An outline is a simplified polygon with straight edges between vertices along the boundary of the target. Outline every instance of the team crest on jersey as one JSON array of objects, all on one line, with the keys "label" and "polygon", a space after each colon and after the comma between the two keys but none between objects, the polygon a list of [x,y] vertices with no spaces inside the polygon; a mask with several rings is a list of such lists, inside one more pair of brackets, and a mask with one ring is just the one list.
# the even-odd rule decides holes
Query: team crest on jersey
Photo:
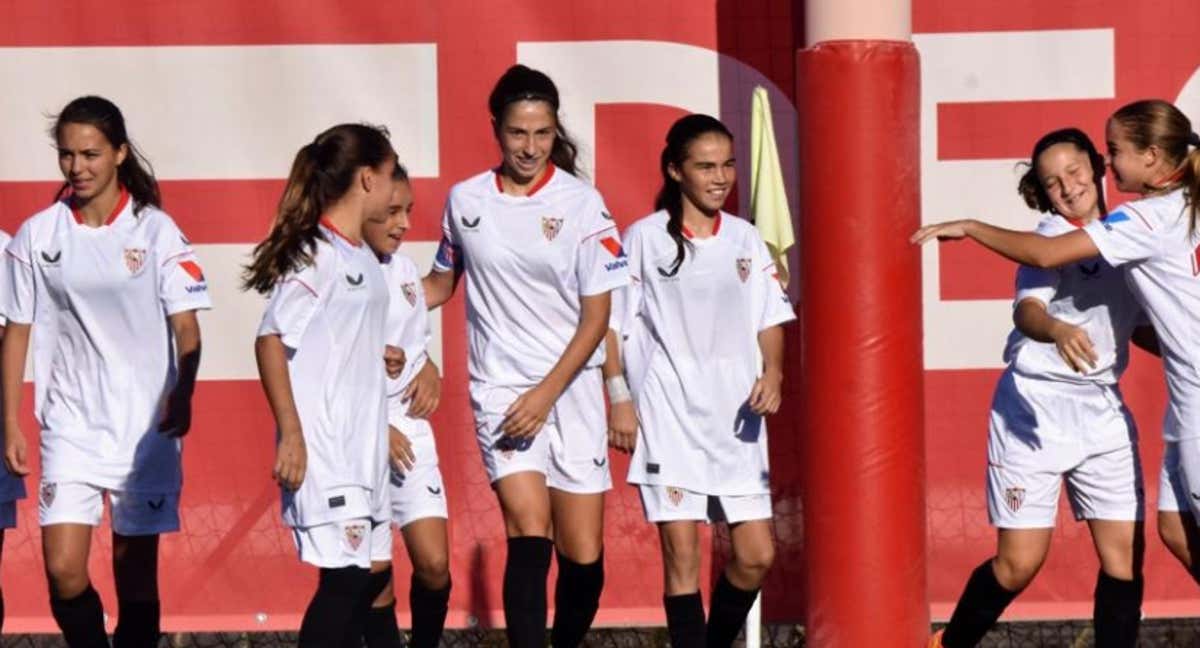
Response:
[{"label": "team crest on jersey", "polygon": [[143,267],[146,255],[146,250],[142,248],[125,248],[123,256],[125,265],[131,274],[137,274]]},{"label": "team crest on jersey", "polygon": [[366,534],[367,529],[365,524],[349,524],[344,527],[345,539],[352,550],[357,551],[361,545]]},{"label": "team crest on jersey", "polygon": [[561,231],[563,223],[563,218],[542,217],[541,221],[543,234],[548,241],[553,241]]},{"label": "team crest on jersey", "polygon": [[56,494],[56,484],[52,482],[46,482],[41,485],[39,493],[40,504],[44,507],[50,507],[54,502]]},{"label": "team crest on jersey", "polygon": [[409,282],[401,285],[401,289],[404,296],[410,306],[415,306],[417,297],[415,282]]},{"label": "team crest on jersey", "polygon": [[736,263],[737,273],[739,278],[743,283],[747,281],[750,275],[751,267],[751,259],[747,258],[737,258]]},{"label": "team crest on jersey", "polygon": [[1008,508],[1014,513],[1018,512],[1024,501],[1026,492],[1024,488],[1018,487],[1010,487],[1005,490],[1005,502]]},{"label": "team crest on jersey", "polygon": [[666,491],[668,498],[672,504],[674,506],[678,507],[682,502],[684,495],[683,491],[679,488],[675,487],[666,487]]}]

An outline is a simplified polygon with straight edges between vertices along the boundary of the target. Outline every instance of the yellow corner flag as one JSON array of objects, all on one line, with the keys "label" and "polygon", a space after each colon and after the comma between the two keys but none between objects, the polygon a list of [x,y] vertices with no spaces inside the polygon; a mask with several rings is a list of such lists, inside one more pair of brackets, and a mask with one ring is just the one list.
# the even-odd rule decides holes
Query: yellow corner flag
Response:
[{"label": "yellow corner flag", "polygon": [[757,86],[752,94],[751,122],[750,214],[779,271],[779,280],[786,287],[789,276],[786,251],[796,243],[779,156],[776,144],[768,94],[765,88]]}]

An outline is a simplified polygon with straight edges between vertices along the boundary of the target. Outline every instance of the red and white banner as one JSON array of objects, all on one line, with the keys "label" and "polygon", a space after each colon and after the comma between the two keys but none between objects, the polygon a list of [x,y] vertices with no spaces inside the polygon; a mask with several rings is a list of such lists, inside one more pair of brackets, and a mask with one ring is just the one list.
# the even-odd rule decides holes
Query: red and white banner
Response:
[{"label": "red and white banner", "polygon": [[[182,532],[164,537],[160,570],[167,629],[294,629],[314,586],[315,572],[301,566],[278,516],[278,491],[270,479],[274,426],[257,384],[251,343],[262,301],[237,289],[239,266],[266,230],[293,153],[318,131],[340,120],[386,124],[413,179],[418,213],[405,249],[425,266],[436,242],[441,206],[449,186],[497,161],[485,101],[495,79],[514,61],[544,69],[561,87],[564,123],[581,143],[583,165],[622,226],[647,213],[659,183],[658,156],[668,125],[689,110],[719,114],[739,134],[748,133],[750,93],[755,84],[769,87],[785,175],[796,178],[794,64],[799,18],[790,0],[692,2],[688,0],[587,2],[432,0],[392,3],[109,0],[27,2],[0,0],[0,76],[6,89],[0,108],[0,228],[11,231],[53,197],[58,177],[47,117],[76,95],[96,93],[116,100],[162,183],[165,206],[198,247],[217,308],[201,317],[206,344],[193,431],[186,441]],[[1067,0],[1057,3],[914,0],[914,37],[922,58],[922,204],[925,221],[971,216],[1027,228],[1037,220],[1016,198],[1014,165],[1042,132],[1078,124],[1099,140],[1106,114],[1135,97],[1160,96],[1200,118],[1200,42],[1194,38],[1200,4]],[[994,550],[983,499],[987,408],[1009,319],[1013,267],[963,243],[923,251],[931,588],[935,617],[944,616],[971,568]],[[505,545],[501,517],[480,465],[467,403],[463,303],[457,297],[435,317],[434,353],[445,373],[444,401],[433,420],[451,508],[452,595],[450,625],[498,624]],[[607,581],[599,623],[621,625],[662,623],[657,533],[644,520],[635,492],[623,483],[627,461],[614,455],[614,488],[606,508]],[[795,429],[793,401],[771,425],[778,558],[764,595],[767,620],[800,620],[803,605],[797,435],[826,432]],[[1089,616],[1096,564],[1085,527],[1071,522],[1065,508],[1056,543],[1043,573],[1011,609],[1016,616]],[[52,631],[33,498],[19,506],[19,528],[4,537],[2,575],[10,632]],[[1163,389],[1158,364],[1138,356],[1124,386],[1142,428],[1148,502],[1155,502]],[[1151,536],[1147,560],[1147,612],[1172,615],[1195,609],[1195,586]],[[107,526],[96,533],[90,571],[113,612]],[[399,601],[406,601],[406,559],[397,551]],[[799,371],[800,350],[791,345],[791,371]],[[739,138],[739,158],[748,159],[748,137]],[[871,263],[847,250],[847,263]]]}]

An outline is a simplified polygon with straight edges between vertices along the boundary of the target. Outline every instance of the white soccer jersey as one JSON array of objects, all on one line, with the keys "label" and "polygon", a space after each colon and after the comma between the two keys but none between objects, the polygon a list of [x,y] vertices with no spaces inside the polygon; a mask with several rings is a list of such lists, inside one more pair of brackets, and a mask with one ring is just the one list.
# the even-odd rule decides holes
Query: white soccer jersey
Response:
[{"label": "white soccer jersey", "polygon": [[[1004,360],[1022,375],[1066,382],[1116,384],[1128,363],[1128,341],[1134,329],[1142,320],[1142,310],[1126,285],[1123,269],[1113,267],[1100,256],[1054,269],[1039,269],[1021,265],[1017,272],[1015,305],[1028,298],[1036,299],[1046,305],[1048,314],[1056,319],[1082,328],[1092,342],[1098,359],[1095,367],[1082,374],[1073,371],[1060,356],[1054,343],[1044,343],[1029,339],[1015,328],[1010,335],[1004,353]],[[1074,230],[1076,226],[1061,216],[1053,215],[1045,218],[1038,224],[1037,232],[1045,236],[1057,236]]]},{"label": "white soccer jersey", "polygon": [[762,368],[758,333],[795,318],[792,306],[778,282],[775,267],[758,232],[747,221],[723,213],[718,217],[712,237],[690,240],[693,245],[681,267],[671,269],[677,246],[666,230],[668,214],[661,210],[637,222],[626,232],[632,282],[618,299],[614,326],[623,336],[622,352],[640,420],[639,436],[627,479],[632,483],[671,486],[711,495],[751,495],[769,492],[766,421],[752,412],[746,402]]},{"label": "white soccer jersey", "polygon": [[396,253],[381,263],[390,298],[385,337],[387,344],[405,350],[406,363],[400,376],[395,379],[387,378],[388,410],[388,422],[399,429],[411,439],[420,436],[432,436],[432,429],[427,421],[412,419],[406,416],[409,404],[401,399],[401,395],[428,360],[427,348],[430,337],[426,302],[421,282],[421,274],[415,263],[405,255]]},{"label": "white soccer jersey", "polygon": [[297,491],[283,490],[283,518],[290,527],[307,527],[356,518],[387,519],[388,452],[385,400],[384,334],[388,308],[388,293],[378,259],[365,245],[351,243],[325,220],[320,228],[325,240],[318,240],[313,263],[280,280],[272,293],[257,335],[277,334],[289,351],[288,368],[294,399],[307,449],[307,469],[301,486]]},{"label": "white soccer jersey", "polygon": [[[580,319],[580,297],[601,294],[628,283],[628,264],[616,228],[598,192],[588,184],[551,166],[541,181],[523,198],[502,193],[498,174],[489,170],[452,187],[443,218],[443,239],[433,267],[446,272],[461,264],[467,279],[467,302],[469,369],[471,380],[497,386],[532,387],[548,374],[575,333]],[[601,344],[586,366],[600,366],[604,358]]]},{"label": "white soccer jersey", "polygon": [[[6,467],[0,461],[0,502],[6,502],[25,497],[24,480],[8,472]],[[8,282],[5,276],[7,272],[7,263],[0,263],[0,294],[7,290]],[[8,233],[0,230],[0,250],[7,247],[12,238]],[[0,326],[7,325],[7,320],[0,313]],[[3,432],[3,421],[0,419],[0,440],[4,439]],[[0,304],[4,299],[0,298]]]},{"label": "white soccer jersey", "polygon": [[1162,349],[1168,387],[1169,401],[1163,429],[1164,439],[1170,441],[1200,437],[1200,329],[1200,232],[1189,232],[1189,218],[1184,193],[1182,189],[1163,195],[1148,197],[1122,205],[1101,221],[1095,221],[1084,228],[1107,261],[1114,266],[1126,265],[1126,277],[1130,288],[1154,325]]},{"label": "white soccer jersey", "polygon": [[136,214],[126,192],[104,225],[88,227],[64,200],[27,219],[6,250],[8,275],[3,297],[3,311],[8,320],[32,325],[31,348],[35,389],[35,414],[41,429],[42,482],[81,482],[116,490],[178,492],[181,483],[180,442],[158,433],[162,399],[173,386],[177,372],[168,315],[212,307],[203,273],[190,245],[167,214],[149,205]]}]

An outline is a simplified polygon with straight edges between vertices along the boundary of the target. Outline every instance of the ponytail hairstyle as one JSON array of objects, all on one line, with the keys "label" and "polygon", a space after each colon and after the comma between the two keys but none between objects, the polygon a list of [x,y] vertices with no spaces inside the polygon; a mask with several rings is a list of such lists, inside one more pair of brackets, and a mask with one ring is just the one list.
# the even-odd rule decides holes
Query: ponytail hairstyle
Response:
[{"label": "ponytail hairstyle", "polygon": [[[60,140],[63,128],[68,124],[80,124],[92,126],[102,133],[115,150],[123,145],[127,146],[127,154],[117,170],[118,182],[128,191],[134,206],[134,214],[138,215],[145,206],[161,207],[160,191],[149,162],[129,139],[124,118],[120,110],[113,102],[98,96],[82,96],[69,102],[54,119],[50,134],[56,143]],[[65,181],[56,192],[55,201],[61,200],[69,194],[70,184]]]},{"label": "ponytail hairstyle", "polygon": [[1177,170],[1168,187],[1183,186],[1189,214],[1189,234],[1195,233],[1200,212],[1200,139],[1187,116],[1171,103],[1156,99],[1138,101],[1124,106],[1112,115],[1111,119],[1122,127],[1131,143],[1141,151],[1155,145]]},{"label": "ponytail hairstyle", "polygon": [[687,250],[692,248],[692,244],[683,234],[683,198],[681,184],[670,175],[671,166],[681,171],[684,162],[688,157],[691,143],[702,135],[713,133],[723,135],[733,141],[733,135],[725,125],[716,118],[702,114],[691,114],[676,121],[668,131],[665,144],[660,157],[660,167],[663,183],[657,195],[654,206],[656,210],[666,210],[669,216],[667,230],[677,247],[676,256],[671,266],[670,274],[674,274],[683,263]]},{"label": "ponytail hairstyle", "polygon": [[1090,138],[1082,131],[1076,128],[1064,128],[1047,133],[1036,142],[1028,162],[1021,162],[1029,168],[1021,177],[1018,184],[1018,192],[1030,208],[1046,213],[1056,213],[1052,203],[1035,169],[1040,155],[1052,146],[1063,143],[1071,144],[1078,150],[1086,154],[1091,166],[1097,194],[1098,205],[1101,216],[1105,215],[1107,211],[1104,195],[1104,179],[1106,170],[1105,159],[1099,152]]},{"label": "ponytail hairstyle", "polygon": [[492,117],[495,136],[499,137],[506,110],[511,104],[521,101],[542,101],[550,106],[555,117],[556,135],[550,154],[550,161],[557,167],[574,176],[581,175],[577,165],[578,148],[564,127],[558,113],[560,103],[558,91],[552,80],[542,72],[517,63],[512,66],[499,78],[488,99],[489,110]]},{"label": "ponytail hairstyle", "polygon": [[351,188],[359,170],[364,167],[376,168],[387,161],[397,159],[384,127],[359,124],[340,124],[321,133],[310,143],[301,148],[296,155],[277,209],[276,217],[266,238],[254,248],[251,262],[243,271],[243,289],[267,294],[282,277],[312,263],[317,239],[322,237],[318,223],[328,207],[344,196]]}]

